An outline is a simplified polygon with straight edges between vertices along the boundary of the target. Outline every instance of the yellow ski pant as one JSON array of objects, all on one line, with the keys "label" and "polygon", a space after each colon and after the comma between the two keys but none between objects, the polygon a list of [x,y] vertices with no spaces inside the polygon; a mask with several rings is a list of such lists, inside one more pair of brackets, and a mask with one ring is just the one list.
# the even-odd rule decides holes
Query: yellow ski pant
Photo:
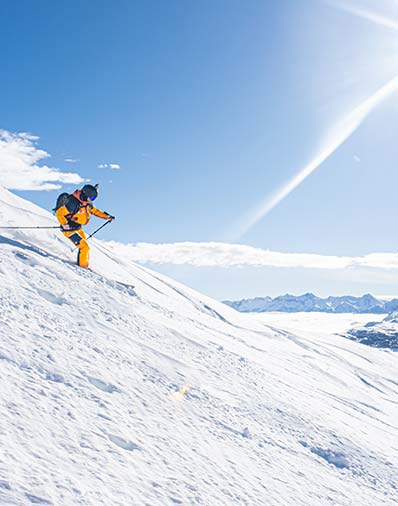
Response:
[{"label": "yellow ski pant", "polygon": [[87,268],[89,265],[90,252],[90,248],[87,240],[85,232],[81,229],[80,230],[68,231],[64,231],[63,234],[73,242],[73,243],[79,250],[78,252],[77,263],[80,267]]}]

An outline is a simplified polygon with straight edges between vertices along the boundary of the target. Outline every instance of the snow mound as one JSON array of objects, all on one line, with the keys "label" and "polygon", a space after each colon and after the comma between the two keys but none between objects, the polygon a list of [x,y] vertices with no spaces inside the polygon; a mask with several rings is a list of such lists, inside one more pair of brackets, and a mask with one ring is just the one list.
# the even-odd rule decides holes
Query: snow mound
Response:
[{"label": "snow mound", "polygon": [[[398,404],[397,355],[369,348],[326,332],[310,337],[275,328],[233,310],[150,270],[119,259],[101,242],[92,240],[92,271],[81,270],[73,264],[75,253],[58,231],[2,230],[0,238],[0,433],[0,504],[18,506],[36,505],[73,506],[262,505],[276,506],[363,505],[396,505],[398,485]],[[0,188],[0,225],[53,225],[51,214]]]}]

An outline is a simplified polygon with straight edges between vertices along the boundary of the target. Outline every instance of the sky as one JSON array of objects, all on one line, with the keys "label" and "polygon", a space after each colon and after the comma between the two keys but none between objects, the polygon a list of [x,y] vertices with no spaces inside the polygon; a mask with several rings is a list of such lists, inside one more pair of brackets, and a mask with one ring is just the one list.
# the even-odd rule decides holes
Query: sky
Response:
[{"label": "sky", "polygon": [[[398,268],[394,255],[398,247],[396,230],[398,173],[397,169],[398,73],[398,3],[394,0],[281,0],[277,2],[259,0],[145,1],[113,0],[5,1],[1,2],[0,35],[2,54],[0,89],[0,184],[50,210],[60,191],[72,191],[87,180],[101,185],[97,206],[117,216],[117,220],[102,231],[101,238],[126,251],[125,244],[146,246],[130,246],[130,256],[218,299],[312,292],[322,295],[359,294],[398,295]],[[360,260],[375,254],[383,254],[376,263]],[[92,230],[101,223],[89,224]]]}]

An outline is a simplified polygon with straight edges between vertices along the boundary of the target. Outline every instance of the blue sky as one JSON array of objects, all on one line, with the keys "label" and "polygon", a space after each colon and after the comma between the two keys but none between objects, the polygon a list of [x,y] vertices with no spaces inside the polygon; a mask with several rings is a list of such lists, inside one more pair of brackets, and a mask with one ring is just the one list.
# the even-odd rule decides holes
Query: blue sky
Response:
[{"label": "blue sky", "polygon": [[[101,183],[101,196],[97,205],[117,215],[118,220],[104,231],[102,238],[125,243],[229,242],[233,241],[271,251],[356,257],[376,252],[395,252],[398,203],[397,139],[398,93],[391,94],[371,111],[359,127],[314,173],[244,235],[237,238],[233,231],[240,218],[304,167],[328,139],[329,130],[398,74],[397,10],[394,1],[260,0],[145,1],[111,0],[15,2],[4,0],[1,7],[0,40],[2,49],[1,128],[9,132],[28,132],[39,137],[36,145],[52,157],[39,163]],[[225,268],[160,265],[156,268],[219,298],[313,291],[322,295],[345,293],[397,293],[395,272],[360,269],[356,271],[266,267]],[[22,191],[20,194],[51,210],[58,191]],[[120,169],[97,168],[110,163],[120,165]],[[72,190],[75,184],[65,184],[63,190]]]}]

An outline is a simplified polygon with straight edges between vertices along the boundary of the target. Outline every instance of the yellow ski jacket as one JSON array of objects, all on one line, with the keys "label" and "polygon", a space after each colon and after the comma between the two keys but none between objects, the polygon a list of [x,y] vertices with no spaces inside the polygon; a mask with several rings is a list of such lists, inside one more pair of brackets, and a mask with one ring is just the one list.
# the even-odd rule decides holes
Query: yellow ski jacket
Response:
[{"label": "yellow ski jacket", "polygon": [[63,205],[55,211],[56,216],[60,224],[69,230],[76,230],[80,229],[82,225],[88,224],[92,215],[104,219],[110,218],[109,214],[98,209],[92,203],[79,200],[79,190],[68,197]]}]

